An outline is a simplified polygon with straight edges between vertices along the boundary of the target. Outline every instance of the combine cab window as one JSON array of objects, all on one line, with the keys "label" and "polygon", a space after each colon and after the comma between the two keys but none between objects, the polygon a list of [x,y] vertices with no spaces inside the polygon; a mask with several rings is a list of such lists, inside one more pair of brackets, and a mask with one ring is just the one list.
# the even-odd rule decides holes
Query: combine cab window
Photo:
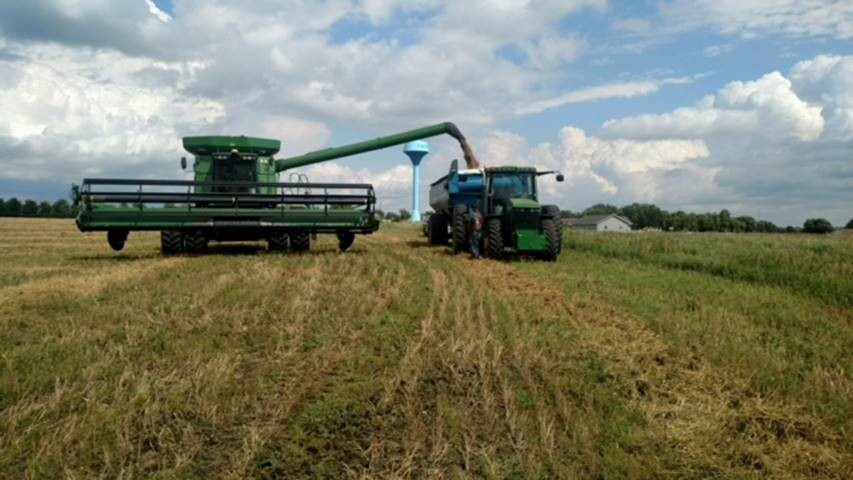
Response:
[{"label": "combine cab window", "polygon": [[[256,182],[257,178],[256,157],[250,156],[241,156],[237,154],[232,154],[227,157],[214,158],[214,177],[215,181],[231,182]],[[217,191],[226,192],[245,192],[249,191],[249,187],[239,187],[221,186],[216,188]]]},{"label": "combine cab window", "polygon": [[534,181],[533,174],[492,174],[490,189],[493,196],[499,198],[522,198],[534,200],[536,199],[535,185]]}]

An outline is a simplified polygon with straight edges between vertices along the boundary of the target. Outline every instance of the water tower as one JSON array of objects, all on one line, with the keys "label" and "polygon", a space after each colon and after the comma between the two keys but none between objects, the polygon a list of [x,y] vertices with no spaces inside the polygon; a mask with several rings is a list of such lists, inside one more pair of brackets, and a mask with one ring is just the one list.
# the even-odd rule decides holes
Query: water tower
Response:
[{"label": "water tower", "polygon": [[412,222],[418,222],[422,219],[419,209],[420,202],[419,197],[420,171],[419,166],[421,161],[429,152],[429,145],[426,141],[417,140],[408,143],[404,145],[404,152],[410,159],[413,165],[413,199],[411,217]]}]

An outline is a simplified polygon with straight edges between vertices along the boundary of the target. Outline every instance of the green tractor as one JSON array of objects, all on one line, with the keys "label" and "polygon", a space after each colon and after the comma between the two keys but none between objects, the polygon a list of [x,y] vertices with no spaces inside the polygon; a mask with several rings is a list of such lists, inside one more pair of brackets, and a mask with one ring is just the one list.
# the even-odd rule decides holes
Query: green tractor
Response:
[{"label": "green tractor", "polygon": [[472,212],[477,208],[483,217],[482,250],[488,258],[501,258],[508,249],[525,254],[532,254],[549,261],[557,261],[562,249],[562,226],[559,207],[551,205],[542,206],[538,201],[537,177],[555,173],[557,182],[562,182],[565,177],[557,171],[538,171],[534,168],[513,166],[459,169],[458,162],[454,161],[448,174],[432,184],[430,191],[430,204],[435,212],[430,216],[427,232],[430,243],[445,246],[449,240],[454,253],[458,253],[468,249],[472,238],[470,220]]}]

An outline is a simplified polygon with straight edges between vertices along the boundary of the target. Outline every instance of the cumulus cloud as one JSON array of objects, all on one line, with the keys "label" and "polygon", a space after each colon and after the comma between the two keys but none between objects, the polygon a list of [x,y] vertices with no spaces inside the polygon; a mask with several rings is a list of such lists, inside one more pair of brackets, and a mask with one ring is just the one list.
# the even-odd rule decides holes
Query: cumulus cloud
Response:
[{"label": "cumulus cloud", "polygon": [[638,201],[656,202],[673,199],[667,188],[667,174],[676,174],[688,171],[697,172],[707,178],[713,178],[712,172],[701,172],[702,168],[698,161],[709,156],[709,150],[703,141],[670,139],[658,140],[610,140],[588,135],[584,130],[568,125],[559,131],[557,141],[530,146],[524,138],[510,132],[496,131],[483,141],[483,158],[487,158],[490,165],[513,164],[526,164],[545,169],[561,170],[566,175],[566,184],[560,184],[544,180],[543,187],[551,201],[563,204],[572,204],[582,197],[587,201],[591,198],[601,201],[625,202]]},{"label": "cumulus cloud", "polygon": [[[208,99],[183,95],[174,88],[150,88],[130,81],[134,67],[142,68],[142,63],[125,62],[123,58],[109,59],[115,54],[103,53],[103,67],[95,78],[85,69],[76,69],[74,60],[65,65],[67,52],[62,47],[45,47],[30,60],[0,62],[0,67],[12,80],[0,90],[0,102],[6,111],[15,114],[0,116],[0,158],[3,162],[2,177],[24,179],[79,180],[81,173],[88,175],[144,167],[149,171],[162,170],[166,161],[164,154],[178,153],[181,134],[215,126],[225,116],[225,106]],[[179,72],[191,72],[193,67],[186,65],[161,65],[165,69],[173,69]],[[54,168],[57,161],[63,168]],[[168,159],[170,165],[174,163],[173,157]]]},{"label": "cumulus cloud", "polygon": [[[764,216],[780,223],[799,224],[808,216],[823,215],[836,223],[844,222],[853,201],[853,164],[850,160],[853,129],[853,56],[820,55],[815,58],[797,63],[786,76],[778,72],[772,72],[752,81],[732,82],[692,106],[679,108],[664,114],[642,115],[610,120],[603,125],[602,132],[607,138],[653,141],[664,139],[704,140],[710,153],[703,164],[714,171],[713,184],[717,189],[716,203],[736,211],[753,214],[760,211]],[[713,205],[713,196],[693,199],[693,205]]]},{"label": "cumulus cloud", "polygon": [[811,104],[798,97],[790,81],[778,72],[771,72],[754,81],[733,81],[718,91],[716,95],[706,96],[693,107],[680,108],[666,114],[654,115],[649,114],[607,121],[602,128],[608,135],[633,138],[654,138],[664,136],[678,138],[700,138],[712,136],[731,135],[751,136],[760,135],[771,137],[789,136],[804,141],[814,140],[821,134],[824,124],[820,106]]}]

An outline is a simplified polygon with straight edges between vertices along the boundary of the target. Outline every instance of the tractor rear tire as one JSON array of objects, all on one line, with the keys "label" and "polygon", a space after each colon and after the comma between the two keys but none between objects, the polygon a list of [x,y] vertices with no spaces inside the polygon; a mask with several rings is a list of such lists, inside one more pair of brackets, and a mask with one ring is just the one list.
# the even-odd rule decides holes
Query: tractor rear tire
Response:
[{"label": "tractor rear tire", "polygon": [[465,251],[469,249],[468,220],[467,206],[463,205],[458,205],[454,207],[452,217],[452,245],[453,253],[457,254]]},{"label": "tractor rear tire", "polygon": [[345,252],[353,245],[355,238],[355,234],[351,232],[338,232],[337,236],[339,243],[339,248],[341,252]]},{"label": "tractor rear tire", "polygon": [[497,259],[502,257],[504,248],[503,235],[501,221],[499,218],[488,219],[486,226],[487,235],[485,253],[488,258]]},{"label": "tractor rear tire", "polygon": [[110,247],[115,251],[121,251],[125,244],[128,237],[128,231],[124,230],[111,230],[107,232],[107,240]]},{"label": "tractor rear tire", "polygon": [[303,252],[309,250],[311,241],[309,232],[304,231],[299,231],[295,232],[290,235],[291,247],[292,251],[297,252]]},{"label": "tractor rear tire", "polygon": [[556,261],[561,253],[562,237],[562,230],[559,225],[557,220],[550,218],[544,218],[542,221],[543,232],[546,240],[546,248],[542,255],[543,259],[550,261]]},{"label": "tractor rear tire", "polygon": [[188,253],[203,253],[207,248],[207,240],[202,232],[196,231],[184,234],[184,250]]},{"label": "tractor rear tire", "polygon": [[428,225],[429,243],[433,245],[446,245],[448,240],[447,229],[447,220],[445,216],[441,214],[436,213],[430,216]]},{"label": "tractor rear tire", "polygon": [[554,205],[547,205],[542,208],[542,214],[544,218],[552,218],[556,225],[559,232],[559,237],[558,252],[562,252],[562,234],[564,225],[563,224],[559,207]]},{"label": "tractor rear tire", "polygon": [[289,246],[289,237],[287,233],[276,232],[268,238],[268,247],[269,251],[286,251]]},{"label": "tractor rear tire", "polygon": [[184,248],[183,234],[179,231],[161,231],[161,250],[164,255],[178,254],[183,252]]}]

